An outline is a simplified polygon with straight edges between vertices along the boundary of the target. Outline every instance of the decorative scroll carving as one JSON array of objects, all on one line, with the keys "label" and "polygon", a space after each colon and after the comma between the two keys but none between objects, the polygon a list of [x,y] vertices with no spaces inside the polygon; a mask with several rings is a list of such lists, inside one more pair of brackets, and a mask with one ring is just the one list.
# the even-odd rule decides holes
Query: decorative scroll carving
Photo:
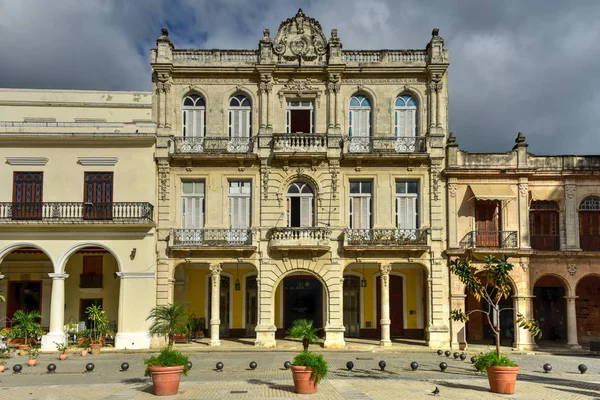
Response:
[{"label": "decorative scroll carving", "polygon": [[269,177],[269,168],[263,165],[260,169],[263,193],[263,199],[266,200],[268,199]]},{"label": "decorative scroll carving", "polygon": [[380,266],[380,271],[382,275],[389,275],[390,271],[391,273],[392,268],[391,264],[384,264]]},{"label": "decorative scroll carving", "polygon": [[332,198],[335,199],[337,198],[338,183],[339,167],[339,163],[332,163],[330,166],[331,182]]},{"label": "decorative scroll carving", "polygon": [[519,189],[519,193],[521,197],[526,197],[528,194],[528,184],[524,183],[519,183],[518,185]]},{"label": "decorative scroll carving", "polygon": [[170,175],[169,167],[168,163],[164,162],[159,162],[158,168],[159,178],[159,195],[160,200],[167,200],[168,198],[169,175]]},{"label": "decorative scroll carving", "polygon": [[457,185],[455,184],[449,184],[448,187],[448,192],[450,197],[454,198],[456,195],[457,189]]},{"label": "decorative scroll carving", "polygon": [[567,266],[567,270],[571,276],[575,275],[577,271],[577,265],[573,263],[569,263]]},{"label": "decorative scroll carving", "polygon": [[272,92],[273,84],[273,79],[271,75],[265,74],[261,76],[261,82],[259,86],[260,90],[266,93],[270,93]]},{"label": "decorative scroll carving", "polygon": [[441,166],[437,164],[433,164],[435,165],[431,165],[430,169],[432,186],[433,198],[436,201],[440,199],[440,184],[441,170]]},{"label": "decorative scroll carving", "polygon": [[273,51],[278,57],[278,63],[290,63],[296,61],[300,63],[317,64],[322,64],[325,60],[326,46],[327,40],[318,21],[310,17],[306,17],[300,8],[295,17],[287,19],[281,23],[277,34],[275,37]]},{"label": "decorative scroll carving", "polygon": [[354,84],[362,86],[372,84],[400,85],[423,84],[427,82],[425,78],[346,78],[342,80],[342,84]]},{"label": "decorative scroll carving", "polygon": [[570,184],[566,185],[565,186],[565,192],[566,196],[568,199],[572,199],[575,197],[576,191],[576,185]]},{"label": "decorative scroll carving", "polygon": [[[341,87],[340,78],[339,74],[331,74],[328,78],[328,80],[327,89],[329,93],[339,93]],[[359,84],[359,86],[363,86],[361,85]]]},{"label": "decorative scroll carving", "polygon": [[316,105],[320,106],[321,90],[313,85],[313,83],[317,83],[310,78],[308,78],[305,80],[296,80],[295,78],[291,78],[285,83],[283,88],[278,92],[278,95],[280,100],[280,104],[283,105],[283,101],[286,95],[292,95],[296,97],[305,98],[316,98],[318,104]]}]

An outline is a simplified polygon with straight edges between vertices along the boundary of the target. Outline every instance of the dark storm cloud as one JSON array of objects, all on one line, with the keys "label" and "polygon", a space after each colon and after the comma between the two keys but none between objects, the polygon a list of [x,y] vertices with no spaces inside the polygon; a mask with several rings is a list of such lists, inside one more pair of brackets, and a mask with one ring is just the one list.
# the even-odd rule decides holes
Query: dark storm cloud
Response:
[{"label": "dark storm cloud", "polygon": [[450,51],[450,130],[454,131],[462,148],[472,151],[509,151],[518,130],[528,137],[529,150],[536,153],[600,153],[598,134],[600,107],[600,1],[508,0],[407,1],[391,0],[254,1],[230,0],[152,0],[104,1],[58,0],[54,1],[0,0],[0,55],[0,87],[148,90],[150,86],[149,50],[164,25],[170,27],[176,47],[223,48],[255,48],[264,28],[270,28],[272,37],[281,21],[293,15],[302,6],[306,14],[319,19],[327,37],[332,28],[337,28],[346,49],[407,48],[424,48],[434,27],[438,27]]}]

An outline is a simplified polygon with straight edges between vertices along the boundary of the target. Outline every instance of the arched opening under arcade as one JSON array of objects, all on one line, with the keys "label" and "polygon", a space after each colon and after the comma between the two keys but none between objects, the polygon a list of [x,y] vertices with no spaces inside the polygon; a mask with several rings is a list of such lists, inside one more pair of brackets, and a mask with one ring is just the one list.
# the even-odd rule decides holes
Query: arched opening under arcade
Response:
[{"label": "arched opening under arcade", "polygon": [[553,275],[545,275],[538,279],[535,283],[533,291],[534,296],[533,303],[533,317],[539,324],[542,335],[539,345],[545,341],[549,341],[561,343],[566,343],[567,339],[567,319],[566,302],[565,297],[568,293],[567,284],[560,278]]},{"label": "arched opening under arcade", "polygon": [[578,343],[584,346],[588,346],[591,341],[597,342],[600,341],[600,275],[587,275],[579,280],[576,287],[576,315]]}]

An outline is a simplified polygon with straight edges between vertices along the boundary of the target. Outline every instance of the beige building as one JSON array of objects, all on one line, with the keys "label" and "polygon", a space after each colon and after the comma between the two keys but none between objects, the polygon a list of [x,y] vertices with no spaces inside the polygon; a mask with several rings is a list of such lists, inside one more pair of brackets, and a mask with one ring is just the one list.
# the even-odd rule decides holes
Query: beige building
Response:
[{"label": "beige building", "polygon": [[105,308],[117,348],[144,348],[150,345],[145,318],[155,301],[155,247],[153,207],[156,189],[154,154],[156,128],[152,118],[152,95],[148,92],[119,92],[97,91],[0,89],[0,180],[6,189],[0,195],[0,291],[6,298],[6,302],[0,304],[0,327],[10,327],[13,314],[18,309],[41,311],[41,324],[49,332],[42,340],[44,350],[56,350],[55,343],[63,341],[65,336],[64,326],[70,322],[86,324],[85,308],[92,304],[100,304]]},{"label": "beige building", "polygon": [[[528,153],[524,135],[519,134],[513,151],[505,153],[470,153],[459,150],[453,135],[448,139],[445,175],[447,182],[448,220],[448,257],[461,257],[470,255],[475,262],[481,262],[486,255],[507,255],[514,266],[512,296],[504,302],[503,307],[515,309],[527,317],[538,319],[543,335],[538,345],[557,343],[576,348],[600,338],[600,174],[600,156],[540,156]],[[452,322],[452,347],[464,347],[467,342],[491,341],[486,319],[475,313],[466,325]],[[500,313],[503,328],[502,343],[529,350],[537,345],[528,332],[515,326],[515,311],[509,310]],[[450,307],[471,310],[479,306],[472,296],[466,297],[464,287],[456,278],[451,278]]]},{"label": "beige building", "polygon": [[344,50],[335,28],[327,39],[319,23],[301,11],[281,24],[273,38],[266,28],[256,50],[216,50],[176,49],[165,28],[151,54],[153,77],[153,118],[157,125],[156,161],[158,170],[156,303],[185,302],[215,346],[224,337],[252,337],[258,346],[272,347],[296,319],[308,319],[324,331],[325,347],[342,348],[349,337],[373,338],[388,346],[398,337],[425,339],[433,348],[449,344],[448,273],[442,253],[445,248],[445,183],[440,174],[444,166],[447,113],[447,81],[448,53],[436,29],[426,47],[420,50]]}]

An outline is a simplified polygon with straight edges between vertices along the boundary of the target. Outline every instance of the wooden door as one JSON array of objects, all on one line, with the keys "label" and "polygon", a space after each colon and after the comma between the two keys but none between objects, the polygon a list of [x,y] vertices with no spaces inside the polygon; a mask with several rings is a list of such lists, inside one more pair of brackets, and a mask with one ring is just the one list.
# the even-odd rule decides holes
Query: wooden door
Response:
[{"label": "wooden door", "polygon": [[[400,337],[404,336],[403,317],[403,279],[401,276],[393,275],[389,275],[390,281],[389,293],[390,315],[391,324],[390,327],[390,337]],[[380,324],[381,316],[381,277],[377,277],[377,301],[378,307],[377,320],[380,331],[381,328]]]},{"label": "wooden door", "polygon": [[290,133],[311,133],[311,110],[290,110]]},{"label": "wooden door", "polygon": [[42,219],[43,193],[43,172],[14,172],[13,179],[13,196],[12,219],[18,219],[33,220]]},{"label": "wooden door", "polygon": [[96,220],[112,219],[113,180],[113,172],[85,172],[84,213],[84,218]]},{"label": "wooden door", "polygon": [[476,204],[475,214],[476,226],[476,246],[481,247],[499,247],[499,228],[500,224],[499,217],[500,203],[495,201],[478,201]]},{"label": "wooden door", "polygon": [[579,211],[580,223],[580,246],[582,250],[592,251],[596,251],[600,250],[600,211]]}]

